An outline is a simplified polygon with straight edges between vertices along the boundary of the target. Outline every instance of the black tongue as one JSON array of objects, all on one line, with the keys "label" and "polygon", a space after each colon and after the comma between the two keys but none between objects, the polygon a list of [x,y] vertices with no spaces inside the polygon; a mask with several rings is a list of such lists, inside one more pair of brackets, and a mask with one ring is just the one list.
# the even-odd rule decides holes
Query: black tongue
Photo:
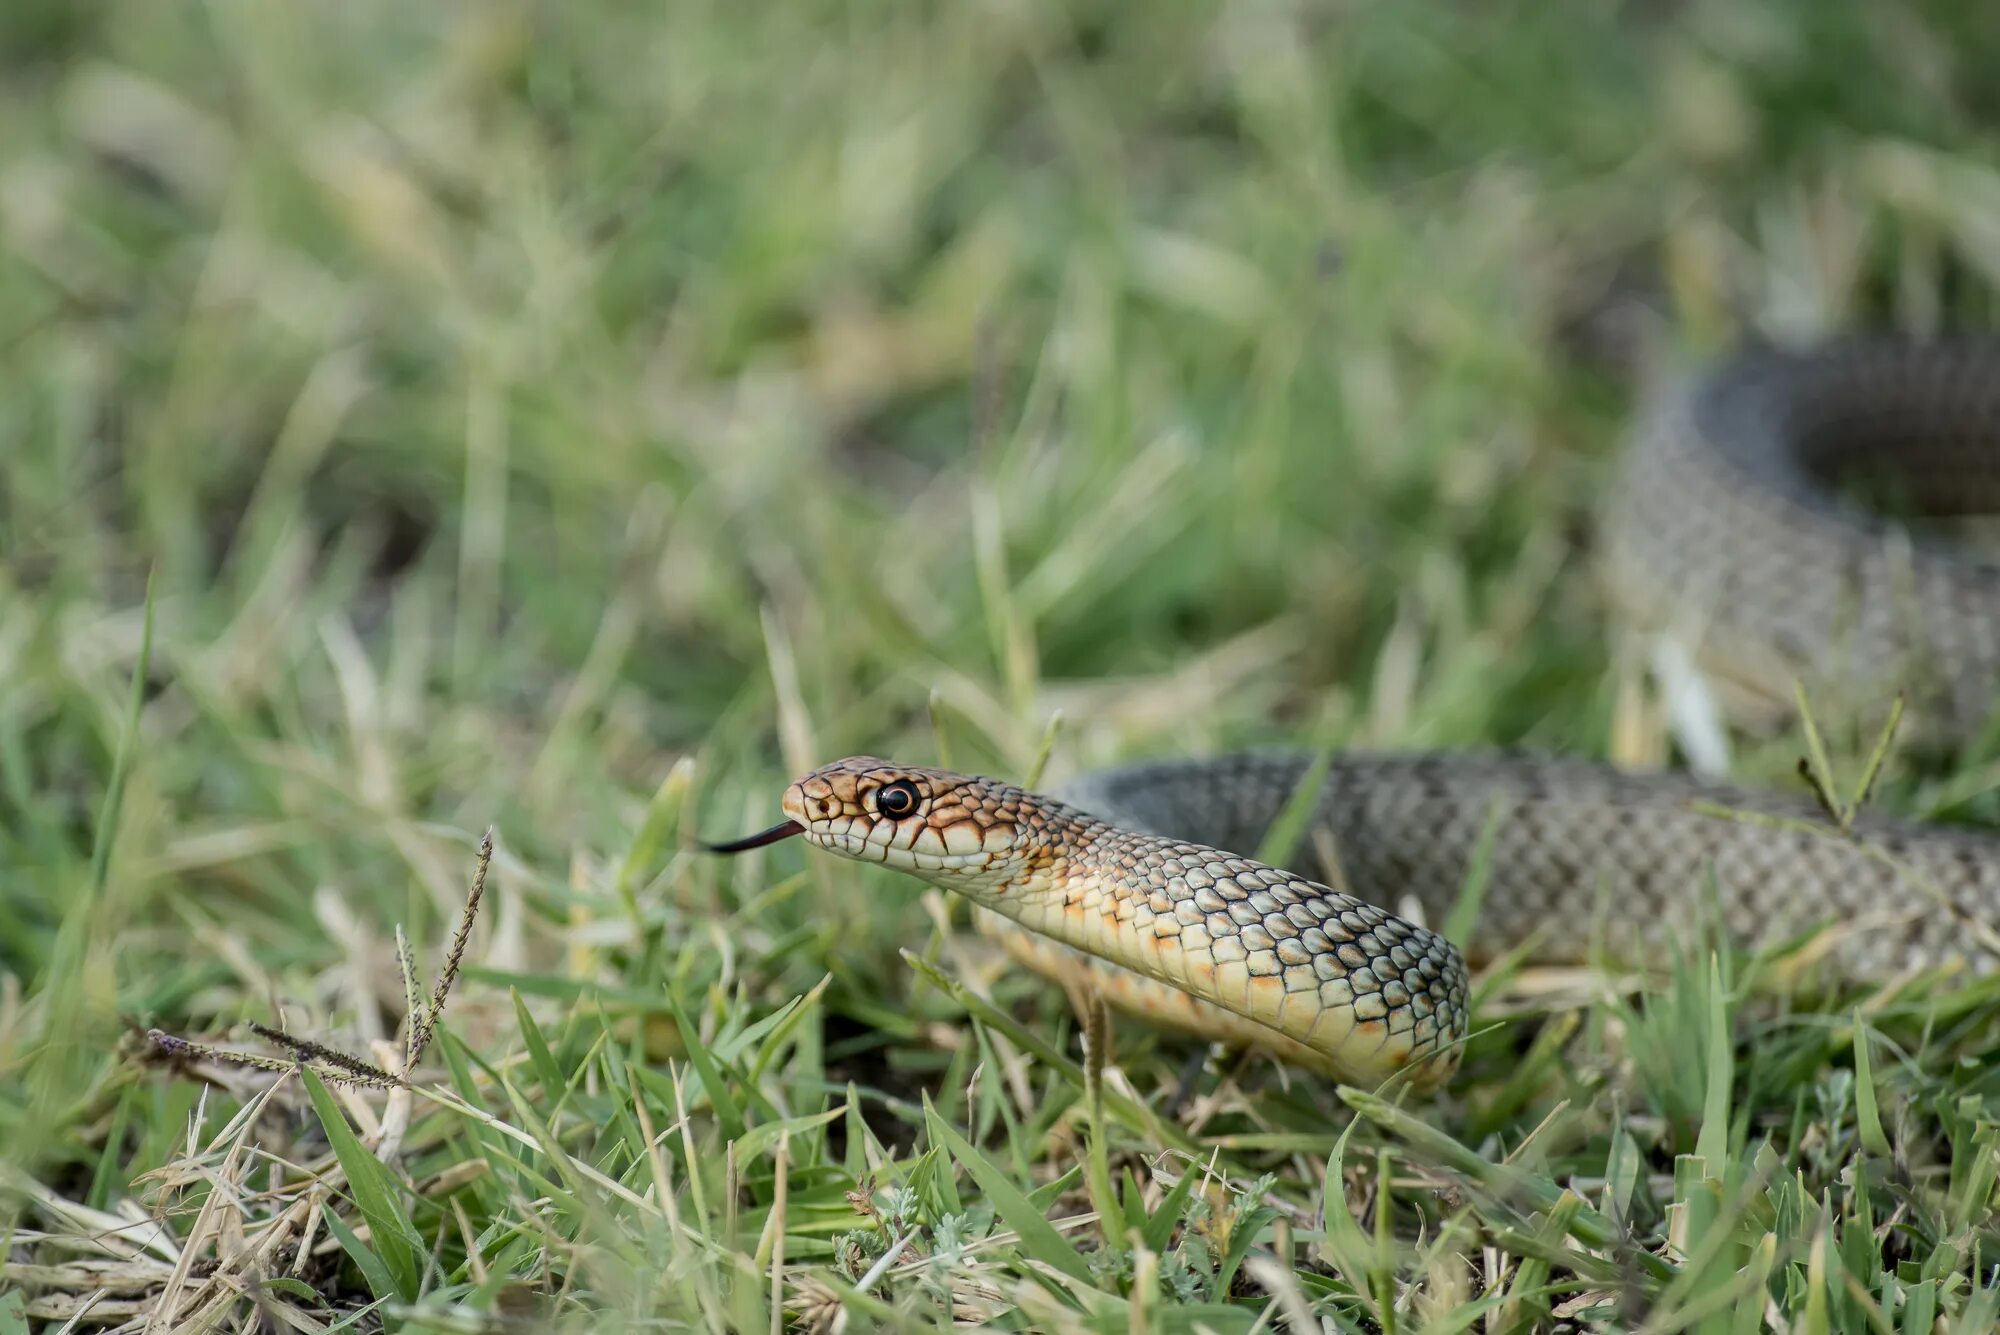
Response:
[{"label": "black tongue", "polygon": [[725,843],[705,843],[701,845],[708,851],[719,854],[733,854],[764,846],[804,833],[804,827],[788,820],[765,831]]}]

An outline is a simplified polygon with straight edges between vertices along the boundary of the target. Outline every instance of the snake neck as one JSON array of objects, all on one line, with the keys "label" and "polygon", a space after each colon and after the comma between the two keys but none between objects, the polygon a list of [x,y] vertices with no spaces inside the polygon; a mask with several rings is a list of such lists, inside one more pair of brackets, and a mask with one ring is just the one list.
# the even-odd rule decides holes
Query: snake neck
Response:
[{"label": "snake neck", "polygon": [[1057,802],[1043,801],[1018,833],[1015,849],[981,867],[907,869],[924,881],[965,896],[985,907],[1019,920],[1076,896],[1082,886],[1096,883],[1112,869],[1103,857],[1104,848],[1121,832],[1097,818]]},{"label": "snake neck", "polygon": [[1047,802],[1039,823],[1016,857],[983,872],[924,872],[925,879],[965,895],[987,908],[1091,954],[1128,963],[1151,965],[1145,951],[1134,951],[1128,928],[1136,920],[1172,914],[1177,903],[1198,897],[1205,902],[1216,898],[1218,878],[1231,893],[1233,876],[1254,891],[1268,884],[1297,882],[1291,874],[1220,849],[1121,828],[1059,803]]}]

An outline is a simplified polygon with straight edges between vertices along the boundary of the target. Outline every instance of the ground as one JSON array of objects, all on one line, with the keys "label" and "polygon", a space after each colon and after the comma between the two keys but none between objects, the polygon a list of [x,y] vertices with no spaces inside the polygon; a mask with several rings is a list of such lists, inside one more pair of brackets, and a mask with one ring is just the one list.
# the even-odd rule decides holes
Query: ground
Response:
[{"label": "ground", "polygon": [[[950,901],[793,845],[725,865],[690,844],[768,825],[785,777],[856,751],[1015,776],[1242,744],[1521,745],[1643,763],[1677,758],[1644,658],[1591,583],[1593,512],[1625,418],[1651,378],[1750,338],[1990,326],[2000,274],[1999,33],[1971,4],[1209,4],[301,5],[12,3],[0,30],[0,922],[0,1331],[168,1318],[417,1329],[930,1328],[947,1316],[1048,1329],[1480,1329],[1987,1330],[1995,1318],[1996,990],[1949,976],[1851,996],[1794,993],[1777,967],[1698,948],[1655,979],[1510,968],[1479,980],[1481,1031],[1442,1098],[1377,1097],[1118,1024],[1087,1060],[1070,1000],[993,960]],[[2000,736],[1891,758],[1876,804],[1936,819],[1992,823]],[[1782,785],[1803,746],[1796,730],[1737,741],[1741,776]],[[456,984],[407,1087],[403,1032],[451,960]],[[310,1078],[254,1022],[364,1057],[383,1077],[313,1059]],[[1880,712],[1825,720],[1839,774],[1857,774]],[[450,946],[489,827],[496,849],[470,938]],[[147,1037],[152,1030],[276,1058],[257,1070]]]}]

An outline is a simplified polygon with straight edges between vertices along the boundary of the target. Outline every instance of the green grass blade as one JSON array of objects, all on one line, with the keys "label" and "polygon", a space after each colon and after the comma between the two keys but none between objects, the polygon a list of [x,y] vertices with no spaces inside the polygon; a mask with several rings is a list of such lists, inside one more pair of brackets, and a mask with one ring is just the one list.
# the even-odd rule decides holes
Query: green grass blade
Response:
[{"label": "green grass blade", "polygon": [[327,1229],[360,1271],[370,1291],[380,1300],[409,1300],[381,1257],[344,1222],[329,1202],[322,1206],[321,1217]]},{"label": "green grass blade", "polygon": [[1101,996],[1093,994],[1088,1000],[1085,1042],[1085,1105],[1088,1111],[1088,1124],[1085,1129],[1086,1182],[1099,1219],[1100,1230],[1107,1246],[1122,1246],[1122,1217],[1109,1168],[1108,1124],[1105,1114],[1104,1068],[1109,1058],[1111,1029],[1109,1011]]},{"label": "green grass blade", "polygon": [[1697,1137],[1696,1155],[1718,1170],[1729,1162],[1734,1058],[1728,1010],[1717,958],[1711,954],[1707,978],[1706,1087],[1702,1121]]},{"label": "green grass blade", "polygon": [[1148,1219],[1143,1203],[1142,1189],[1136,1176],[1129,1165],[1121,1169],[1118,1190],[1119,1202],[1122,1213],[1122,1226],[1127,1236],[1142,1240]]},{"label": "green grass blade", "polygon": [[1756,1335],[1765,1328],[1765,1313],[1769,1301],[1767,1288],[1768,1278],[1775,1263],[1777,1248],[1777,1236],[1767,1232],[1759,1239],[1743,1272],[1743,1290],[1735,1304],[1730,1335]]},{"label": "green grass blade", "polygon": [[817,1013],[818,1006],[833,978],[833,974],[826,974],[809,992],[789,1003],[776,1017],[767,1034],[758,1045],[750,1063],[746,1078],[753,1085],[765,1075],[792,1036],[809,1017]]},{"label": "green grass blade", "polygon": [[1937,1317],[1937,1283],[1933,1280],[1925,1279],[1909,1286],[1905,1291],[1900,1327],[1904,1335],[1933,1335]]},{"label": "green grass blade", "polygon": [[401,1201],[403,1188],[388,1168],[363,1146],[320,1077],[308,1068],[300,1067],[301,1078],[358,1209],[369,1226],[371,1246],[381,1259],[397,1296],[408,1302],[417,1298],[425,1249]]},{"label": "green grass blade", "polygon": [[700,1035],[677,995],[670,988],[665,994],[693,1068],[710,1100],[727,1140],[739,1139],[744,1133],[745,1123],[742,1111],[723,1075],[721,1067]]},{"label": "green grass blade", "polygon": [[1087,1285],[1094,1284],[1089,1263],[1045,1217],[1010,1179],[939,1117],[926,1095],[924,1102],[927,1123],[933,1142],[946,1148],[955,1160],[967,1170],[1006,1225],[1020,1236],[1022,1249],[1035,1260]]},{"label": "green grass blade", "polygon": [[1805,1284],[1805,1308],[1797,1329],[1804,1335],[1829,1335],[1832,1329],[1829,1296],[1830,1271],[1829,1254],[1831,1250],[1828,1221],[1823,1215],[1808,1248]]},{"label": "green grass blade", "polygon": [[1193,1191],[1203,1175],[1200,1166],[1184,1163],[1181,1176],[1163,1198],[1146,1222],[1143,1234],[1144,1245],[1151,1251],[1164,1252],[1172,1238],[1175,1228],[1183,1222]]},{"label": "green grass blade", "polygon": [[1045,727],[1029,769],[1023,779],[1022,786],[1030,790],[1036,789],[1040,782],[1060,737],[1064,718],[1061,710],[1052,711]]},{"label": "green grass blade", "polygon": [[1344,1157],[1353,1132],[1362,1121],[1350,1118],[1329,1156],[1322,1183],[1320,1254],[1344,1279],[1375,1322],[1383,1318],[1376,1296],[1384,1291],[1386,1265],[1375,1238],[1362,1230],[1348,1203],[1345,1186]]},{"label": "green grass blade", "polygon": [[534,1073],[543,1098],[548,1104],[553,1105],[564,1096],[567,1084],[539,1027],[518,992],[513,992],[512,997],[518,1031],[527,1050],[530,1068]]},{"label": "green grass blade", "polygon": [[1228,1293],[1244,1259],[1260,1234],[1269,1224],[1280,1217],[1279,1212],[1267,1206],[1259,1206],[1245,1212],[1233,1222],[1227,1247],[1216,1274],[1215,1287],[1218,1293]]},{"label": "green grass blade", "polygon": [[[971,1015],[1004,1036],[1080,1090],[1086,1085],[1082,1067],[1036,1033],[907,947],[899,952],[907,964]],[[1179,1128],[1161,1121],[1152,1110],[1115,1091],[1104,1091],[1105,1110],[1129,1128],[1168,1148],[1192,1150],[1194,1142]]]},{"label": "green grass blade", "polygon": [[[1358,1113],[1411,1145],[1434,1163],[1464,1173],[1471,1181],[1502,1199],[1523,1200],[1539,1210],[1553,1209],[1568,1193],[1548,1178],[1507,1165],[1494,1163],[1408,1111],[1373,1093],[1342,1085],[1337,1095]],[[1572,1236],[1591,1247],[1622,1246],[1622,1235],[1597,1211],[1585,1207],[1577,1209],[1571,1225]],[[1631,1259],[1657,1279],[1668,1280],[1676,1273],[1670,1264],[1650,1252],[1640,1251],[1631,1254]]]},{"label": "green grass blade", "polygon": [[107,883],[111,853],[121,815],[133,757],[136,751],[153,647],[155,607],[152,576],[149,572],[145,594],[141,639],[123,724],[110,778],[93,837],[90,882],[93,899],[101,897]]},{"label": "green grass blade", "polygon": [[1540,1229],[1540,1239],[1550,1252],[1526,1256],[1506,1288],[1506,1301],[1500,1312],[1506,1330],[1527,1330],[1540,1328],[1534,1323],[1547,1318],[1546,1294],[1553,1263],[1551,1255],[1562,1255],[1561,1242],[1568,1234],[1576,1209],[1583,1202],[1577,1196],[1566,1196],[1549,1212]]},{"label": "green grass blade", "polygon": [[1256,860],[1274,867],[1286,867],[1293,858],[1313,814],[1317,808],[1335,752],[1333,746],[1325,746],[1316,753],[1263,837],[1255,854]]},{"label": "green grass blade", "polygon": [[1447,941],[1462,943],[1472,940],[1486,889],[1490,881],[1497,842],[1506,814],[1504,804],[1496,797],[1489,805],[1463,881],[1441,931]]},{"label": "green grass blade", "polygon": [[2000,1280],[1978,1289],[1952,1326],[1953,1331],[1971,1335],[1975,1332],[1991,1332],[2000,1326],[2000,1289]]},{"label": "green grass blade", "polygon": [[1029,1201],[1037,1210],[1045,1213],[1066,1193],[1084,1179],[1082,1165],[1072,1167],[1043,1185],[1027,1193]]},{"label": "green grass blade", "polygon": [[[100,931],[113,850],[122,821],[126,792],[140,741],[140,729],[152,655],[154,627],[153,579],[149,572],[140,644],[107,785],[93,830],[87,891],[65,906],[44,976],[48,1017],[35,1067],[35,1102],[50,1113],[74,1099],[96,1045],[87,1036],[96,1008],[91,1004],[87,981],[94,972],[91,956],[94,935]],[[29,1119],[28,1134],[9,1137],[27,1162],[30,1137],[40,1135],[41,1117]],[[0,892],[0,922],[7,916],[8,893]]]},{"label": "green grass blade", "polygon": [[1824,805],[1829,806],[1826,815],[1844,827],[1848,816],[1838,796],[1838,791],[1829,756],[1812,710],[1802,681],[1794,681],[1794,701],[1807,752],[1801,767],[1802,773]]},{"label": "green grass blade", "polygon": [[1892,1151],[1881,1121],[1876,1086],[1872,1071],[1868,1030],[1858,1009],[1853,1012],[1853,1051],[1855,1066],[1855,1087],[1858,1135],[1869,1153],[1888,1159]]},{"label": "green grass blade", "polygon": [[693,783],[694,765],[691,758],[683,757],[672,766],[651,797],[638,830],[618,868],[615,887],[622,904],[635,923],[642,922],[642,913],[635,897],[637,888],[659,863],[668,834],[678,821]]},{"label": "green grass blade", "polygon": [[1855,791],[1848,801],[1845,814],[1850,823],[1870,799],[1888,757],[1906,710],[1906,695],[1899,690],[1893,699],[1889,713],[1856,783]]},{"label": "green grass blade", "polygon": [[800,1141],[808,1133],[845,1116],[848,1110],[845,1106],[837,1106],[821,1112],[757,1125],[748,1129],[736,1142],[739,1160],[753,1160],[764,1154],[787,1134]]}]

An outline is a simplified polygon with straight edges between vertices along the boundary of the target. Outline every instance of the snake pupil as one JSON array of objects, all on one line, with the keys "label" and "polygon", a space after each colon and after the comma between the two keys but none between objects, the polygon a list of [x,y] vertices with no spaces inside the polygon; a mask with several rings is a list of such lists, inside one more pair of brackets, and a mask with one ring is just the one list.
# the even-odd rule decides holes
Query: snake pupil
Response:
[{"label": "snake pupil", "polygon": [[883,814],[892,818],[901,818],[913,813],[918,803],[918,795],[914,786],[906,781],[899,781],[884,786],[877,795],[877,807]]}]

